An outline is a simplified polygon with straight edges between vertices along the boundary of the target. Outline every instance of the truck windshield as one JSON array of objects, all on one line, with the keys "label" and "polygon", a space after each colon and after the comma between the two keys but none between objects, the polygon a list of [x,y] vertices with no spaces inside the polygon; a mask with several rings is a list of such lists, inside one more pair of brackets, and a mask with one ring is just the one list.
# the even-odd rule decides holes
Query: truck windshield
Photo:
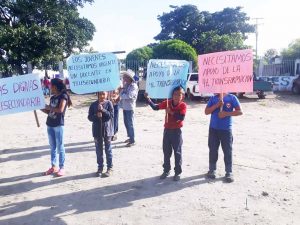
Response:
[{"label": "truck windshield", "polygon": [[190,81],[198,81],[198,75],[196,74],[192,75],[191,74]]}]

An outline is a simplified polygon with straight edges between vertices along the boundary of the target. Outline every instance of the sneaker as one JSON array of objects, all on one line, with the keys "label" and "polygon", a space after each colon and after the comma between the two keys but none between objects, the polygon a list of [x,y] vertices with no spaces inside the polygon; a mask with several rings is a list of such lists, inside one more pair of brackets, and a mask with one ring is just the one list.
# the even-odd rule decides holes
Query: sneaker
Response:
[{"label": "sneaker", "polygon": [[128,139],[123,142],[125,143],[130,143],[130,139]]},{"label": "sneaker", "polygon": [[165,179],[168,175],[169,177],[169,172],[163,172],[161,176],[160,175],[160,179]]},{"label": "sneaker", "polygon": [[58,169],[60,170],[55,174],[59,177],[64,176],[65,175],[65,171],[62,167],[62,169]]},{"label": "sneaker", "polygon": [[103,170],[102,169],[98,169],[96,173],[97,178],[98,177],[101,177],[102,175]]},{"label": "sneaker", "polygon": [[234,181],[233,174],[231,173],[226,173],[225,176],[225,181],[228,183],[230,183]]},{"label": "sneaker", "polygon": [[215,171],[211,170],[209,170],[206,175],[207,178],[211,179],[215,179],[216,177]]},{"label": "sneaker", "polygon": [[113,171],[112,168],[109,168],[109,170],[108,168],[106,172],[102,174],[102,177],[110,177],[111,176]]},{"label": "sneaker", "polygon": [[137,143],[134,142],[130,142],[126,144],[125,147],[131,147],[135,145]]},{"label": "sneaker", "polygon": [[44,175],[49,175],[55,173],[59,172],[58,171],[56,167],[53,167],[49,168],[45,173],[44,171]]},{"label": "sneaker", "polygon": [[174,181],[179,181],[180,179],[180,175],[178,173],[177,175],[175,174],[173,178]]}]

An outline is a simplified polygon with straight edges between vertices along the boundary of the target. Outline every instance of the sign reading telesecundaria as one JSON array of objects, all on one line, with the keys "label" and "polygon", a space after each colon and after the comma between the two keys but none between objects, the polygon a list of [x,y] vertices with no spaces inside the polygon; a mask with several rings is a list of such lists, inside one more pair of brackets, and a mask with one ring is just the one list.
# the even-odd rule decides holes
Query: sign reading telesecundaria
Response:
[{"label": "sign reading telesecundaria", "polygon": [[117,57],[112,53],[93,53],[89,54],[85,54],[73,55],[68,58],[67,63],[67,67],[69,75],[70,85],[70,89],[74,92],[78,94],[94,93],[100,91],[109,91],[117,89],[120,84],[120,77],[118,61]]},{"label": "sign reading telesecundaria", "polygon": [[41,86],[41,82],[38,75],[32,74],[16,76],[0,79],[0,115],[3,115],[15,113],[28,111],[32,111],[38,109],[43,109],[45,106],[45,101],[43,93]]}]

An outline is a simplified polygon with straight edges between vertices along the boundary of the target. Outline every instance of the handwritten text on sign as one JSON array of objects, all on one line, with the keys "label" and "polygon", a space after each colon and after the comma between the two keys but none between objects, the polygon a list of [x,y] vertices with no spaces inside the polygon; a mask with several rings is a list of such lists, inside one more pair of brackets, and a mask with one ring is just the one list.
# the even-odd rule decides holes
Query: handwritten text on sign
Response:
[{"label": "handwritten text on sign", "polygon": [[167,98],[172,98],[171,94],[174,87],[181,86],[185,89],[186,87],[187,76],[189,65],[188,61],[180,60],[173,60],[155,59],[151,59],[148,64],[147,69],[147,73],[146,90],[149,95],[149,97],[154,98],[160,99]]},{"label": "handwritten text on sign", "polygon": [[118,60],[114,54],[110,53],[94,53],[88,54],[73,55],[67,59],[67,68],[69,73],[70,87],[73,92],[80,94],[91,93],[101,91],[109,91],[117,89],[120,83],[120,78]]},{"label": "handwritten text on sign", "polygon": [[40,80],[38,75],[28,74],[29,75],[16,76],[8,78],[4,78],[0,79],[0,115],[3,115],[39,109],[45,108],[45,101],[42,89]]},{"label": "handwritten text on sign", "polygon": [[253,92],[253,57],[251,48],[245,50],[241,50],[221,52],[214,53],[202,55],[198,55],[199,77],[199,89],[200,93],[209,93],[242,92]]}]

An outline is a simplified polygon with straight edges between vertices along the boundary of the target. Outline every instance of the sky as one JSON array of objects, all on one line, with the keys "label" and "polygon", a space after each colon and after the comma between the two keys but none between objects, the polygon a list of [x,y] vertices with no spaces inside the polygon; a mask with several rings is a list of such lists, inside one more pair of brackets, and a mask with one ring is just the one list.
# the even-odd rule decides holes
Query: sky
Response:
[{"label": "sky", "polygon": [[[88,19],[95,25],[96,29],[93,40],[90,45],[95,50],[101,52],[126,51],[126,54],[133,50],[151,43],[155,42],[154,37],[161,32],[160,23],[156,16],[172,11],[169,5],[181,6],[187,4],[195,5],[201,11],[208,11],[211,13],[222,10],[227,7],[235,7],[239,6],[243,7],[242,11],[246,13],[251,19],[249,24],[255,24],[255,18],[263,18],[258,21],[258,55],[262,56],[267,49],[274,48],[279,52],[283,49],[288,47],[289,43],[300,37],[300,0],[204,0],[122,0],[94,0],[93,5],[87,4],[79,10],[80,16]],[[256,41],[255,34],[250,34],[248,39],[245,44],[255,47]],[[124,59],[125,53],[118,56]]]}]

